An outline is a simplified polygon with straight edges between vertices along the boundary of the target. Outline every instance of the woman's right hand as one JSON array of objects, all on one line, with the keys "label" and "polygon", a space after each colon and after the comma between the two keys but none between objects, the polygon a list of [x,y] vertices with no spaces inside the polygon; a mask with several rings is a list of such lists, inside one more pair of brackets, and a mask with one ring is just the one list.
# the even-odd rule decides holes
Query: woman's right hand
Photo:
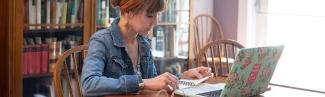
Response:
[{"label": "woman's right hand", "polygon": [[166,72],[154,78],[147,79],[143,79],[144,85],[144,89],[152,90],[157,91],[163,89],[167,90],[168,91],[172,91],[177,88],[177,77],[172,74],[168,72]]}]

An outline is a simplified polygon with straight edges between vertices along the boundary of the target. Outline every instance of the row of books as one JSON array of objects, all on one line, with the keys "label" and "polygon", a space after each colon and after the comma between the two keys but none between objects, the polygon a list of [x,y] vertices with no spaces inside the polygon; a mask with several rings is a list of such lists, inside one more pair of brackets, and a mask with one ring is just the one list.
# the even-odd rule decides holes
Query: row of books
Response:
[{"label": "row of books", "polygon": [[[26,19],[25,19],[27,24],[75,24],[80,23],[82,22],[83,14],[83,0],[27,0],[26,5]],[[39,26],[30,26],[29,28],[30,30],[39,29],[48,29],[51,27],[49,26],[43,26],[45,27]],[[66,28],[66,26],[55,26],[55,28]],[[72,29],[75,26],[71,26]]]},{"label": "row of books", "polygon": [[97,5],[97,11],[96,11],[97,13],[96,22],[98,26],[108,27],[110,23],[110,0],[98,0],[96,1]]},{"label": "row of books", "polygon": [[76,36],[67,36],[72,38],[65,38],[64,40],[58,41],[57,42],[57,38],[46,38],[45,41],[47,42],[42,42],[42,41],[41,37],[29,38],[24,39],[24,44],[22,60],[23,64],[23,74],[40,74],[45,73],[52,72],[51,68],[56,61],[57,59],[63,52],[64,51],[74,46],[76,46],[80,44],[81,40],[81,38],[79,38],[71,39]]},{"label": "row of books", "polygon": [[38,45],[28,45],[24,46],[23,51],[23,74],[36,74],[45,73],[49,71],[48,63],[49,55],[49,48],[48,44],[42,44]]}]

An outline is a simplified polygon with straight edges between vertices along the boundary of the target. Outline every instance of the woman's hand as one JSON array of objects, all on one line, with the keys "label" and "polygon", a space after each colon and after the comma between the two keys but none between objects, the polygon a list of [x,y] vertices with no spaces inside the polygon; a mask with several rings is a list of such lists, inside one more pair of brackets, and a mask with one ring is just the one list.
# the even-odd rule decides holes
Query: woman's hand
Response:
[{"label": "woman's hand", "polygon": [[200,66],[200,67],[190,69],[184,72],[181,77],[183,79],[199,79],[204,77],[209,76],[213,73],[211,73],[211,68],[207,67]]},{"label": "woman's hand", "polygon": [[174,88],[175,90],[177,86],[177,77],[171,74],[171,73],[165,72],[167,73],[164,73],[154,78],[147,79],[143,79],[144,85],[144,89],[152,90],[157,91],[163,89],[164,89],[170,92],[171,90],[172,92]]}]

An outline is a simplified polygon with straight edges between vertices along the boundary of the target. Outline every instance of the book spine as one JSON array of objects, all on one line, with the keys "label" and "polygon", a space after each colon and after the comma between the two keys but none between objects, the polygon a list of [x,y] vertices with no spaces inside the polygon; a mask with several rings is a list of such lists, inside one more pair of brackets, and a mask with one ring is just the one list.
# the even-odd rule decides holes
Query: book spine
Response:
[{"label": "book spine", "polygon": [[[36,6],[35,0],[28,0],[28,7],[29,11],[28,9],[29,13],[28,16],[29,14],[28,18],[29,16],[29,24],[35,24],[35,17],[36,19],[35,12],[34,8],[35,10],[35,4]],[[35,28],[35,26],[30,26],[29,28],[30,30],[34,30]]]},{"label": "book spine", "polygon": [[[77,22],[77,18],[78,4],[79,6],[78,0],[72,0],[72,7],[73,5],[71,12],[71,22],[72,24],[76,24]],[[71,28],[74,28],[74,26],[71,26]]]},{"label": "book spine", "polygon": [[[36,24],[42,24],[41,21],[41,0],[36,0]],[[35,28],[40,29],[41,29],[41,26],[38,26]]]},{"label": "book spine", "polygon": [[[46,19],[47,21],[47,15],[46,17],[47,13],[46,11],[48,10],[46,9],[47,7],[46,8],[47,4],[46,0],[41,0],[41,24],[46,24],[47,23]],[[47,27],[43,27],[41,28],[45,28]]]},{"label": "book spine", "polygon": [[27,57],[28,53],[27,55],[28,51],[28,47],[25,45],[23,49],[23,64],[22,62],[23,66],[23,73],[24,75],[28,74],[28,66],[29,68],[28,63],[28,55]]},{"label": "book spine", "polygon": [[106,12],[107,14],[106,10],[107,6],[106,5],[106,0],[102,0],[101,3],[101,11],[102,11],[101,15],[101,19],[100,23],[102,26],[106,26],[106,19],[107,21]]},{"label": "book spine", "polygon": [[28,58],[29,62],[28,63],[29,69],[28,67],[29,74],[35,74],[36,70],[35,72],[35,63],[36,59],[35,61],[36,58],[34,58],[35,56],[34,57],[35,53],[35,49],[36,51],[35,45],[29,45],[28,48],[29,49],[28,54]]},{"label": "book spine", "polygon": [[34,64],[35,62],[34,66],[35,74],[40,74],[41,72],[41,56],[42,58],[41,53],[41,45],[40,44],[36,44],[35,46],[34,44],[34,50],[35,48],[34,52],[34,56],[35,58],[34,59],[35,61]]},{"label": "book spine", "polygon": [[[72,4],[72,0],[67,0],[67,7],[66,20],[66,24],[70,24],[71,22],[71,14],[73,6]],[[70,25],[70,27],[71,27],[71,26]]]},{"label": "book spine", "polygon": [[[67,17],[67,1],[63,0],[65,1],[62,2],[63,4],[61,8],[61,20],[63,20],[59,23],[63,24],[66,24],[67,22],[66,23]],[[62,26],[59,28],[64,29],[66,28],[66,26]]]},{"label": "book spine", "polygon": [[97,0],[96,2],[97,6],[96,11],[97,11],[96,20],[96,24],[97,26],[100,25],[101,21],[101,13],[102,13],[101,9],[102,11],[101,7],[102,3],[101,5],[101,0]]},{"label": "book spine", "polygon": [[109,12],[110,8],[109,5],[110,7],[110,1],[108,0],[106,0],[106,18],[105,22],[106,24],[104,25],[108,27],[110,24],[110,10]]},{"label": "book spine", "polygon": [[[46,5],[46,24],[50,24],[51,22],[51,0],[47,0]],[[45,27],[48,29],[51,27],[49,26]]]},{"label": "book spine", "polygon": [[[58,0],[56,3],[56,9],[55,7],[56,11],[55,22],[55,24],[60,24],[62,14],[61,16],[61,10],[62,4],[60,0]],[[55,26],[54,28],[58,29],[59,27],[60,26]]]},{"label": "book spine", "polygon": [[78,9],[77,13],[78,11],[77,15],[77,19],[79,23],[82,23],[83,21],[83,10],[84,12],[83,7],[83,2],[84,4],[83,0],[78,0],[79,2],[78,3],[79,7],[78,5]]},{"label": "book spine", "polygon": [[49,65],[48,63],[49,61],[49,45],[47,44],[42,44],[41,57],[42,57],[41,62],[41,72],[44,73],[49,72],[48,70],[49,66],[48,68]]}]

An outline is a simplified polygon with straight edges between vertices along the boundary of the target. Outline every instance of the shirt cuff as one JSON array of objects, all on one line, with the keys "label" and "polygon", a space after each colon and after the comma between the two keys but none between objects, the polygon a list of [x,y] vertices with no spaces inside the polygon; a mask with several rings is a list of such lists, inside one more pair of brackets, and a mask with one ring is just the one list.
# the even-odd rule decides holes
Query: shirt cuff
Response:
[{"label": "shirt cuff", "polygon": [[126,86],[125,89],[126,87],[126,92],[131,93],[136,93],[140,91],[140,89],[139,84],[143,82],[142,77],[138,75],[124,75],[126,76],[130,76],[128,77],[124,77],[126,78],[125,82],[126,80]]}]

